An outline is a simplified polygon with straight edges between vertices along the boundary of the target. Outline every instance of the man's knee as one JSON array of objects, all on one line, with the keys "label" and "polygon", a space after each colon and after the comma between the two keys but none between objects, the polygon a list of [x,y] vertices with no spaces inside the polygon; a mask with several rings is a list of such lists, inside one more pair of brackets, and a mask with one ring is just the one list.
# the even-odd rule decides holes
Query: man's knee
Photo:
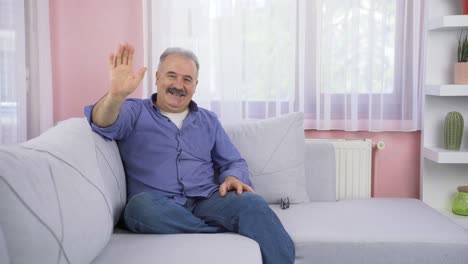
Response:
[{"label": "man's knee", "polygon": [[155,193],[143,192],[133,196],[128,202],[126,206],[124,211],[124,215],[135,216],[137,216],[143,213],[149,209],[149,208],[153,208],[159,204],[161,204],[167,201],[167,198],[161,195]]},{"label": "man's knee", "polygon": [[157,227],[161,224],[157,221],[161,219],[157,216],[163,208],[165,203],[169,202],[167,198],[161,195],[154,193],[143,192],[136,195],[131,198],[128,202],[124,210],[123,218],[126,226],[130,231],[140,233],[159,233],[158,228]]},{"label": "man's knee", "polygon": [[244,203],[253,204],[257,206],[268,206],[267,202],[259,195],[255,193],[248,192],[244,192],[241,196],[240,194],[239,197]]},{"label": "man's knee", "polygon": [[245,192],[241,195],[237,195],[235,192],[231,192],[229,197],[232,201],[231,202],[235,204],[240,211],[264,212],[267,211],[267,212],[271,211],[270,207],[269,207],[267,202],[259,195],[254,193],[249,192]]}]

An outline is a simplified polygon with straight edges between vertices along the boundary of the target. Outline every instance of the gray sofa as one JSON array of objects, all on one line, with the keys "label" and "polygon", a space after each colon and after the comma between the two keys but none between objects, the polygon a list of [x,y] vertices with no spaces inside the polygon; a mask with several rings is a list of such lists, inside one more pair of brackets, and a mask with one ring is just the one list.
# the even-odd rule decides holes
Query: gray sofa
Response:
[{"label": "gray sofa", "polygon": [[[117,145],[112,141],[106,141],[92,131],[84,118],[74,118],[62,122],[37,138],[21,144],[9,146],[0,146],[0,263],[113,263],[213,264],[218,263],[230,264],[239,263],[249,264],[262,263],[259,248],[255,241],[232,233],[212,234],[148,235],[132,234],[116,227],[126,200],[125,176]],[[283,210],[275,203],[270,204],[294,240],[296,247],[296,263],[399,263],[468,264],[468,231],[453,222],[416,199],[371,199],[335,201],[334,147],[327,143],[306,141],[302,138],[306,182],[300,184],[307,191],[308,201],[295,201],[289,209]],[[230,136],[237,137],[228,128]],[[264,186],[259,186],[259,191],[263,191]]]}]

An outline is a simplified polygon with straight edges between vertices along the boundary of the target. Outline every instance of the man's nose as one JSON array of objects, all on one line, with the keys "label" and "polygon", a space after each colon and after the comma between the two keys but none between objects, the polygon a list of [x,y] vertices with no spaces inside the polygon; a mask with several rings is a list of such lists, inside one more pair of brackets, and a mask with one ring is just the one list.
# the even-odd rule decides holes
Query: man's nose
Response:
[{"label": "man's nose", "polygon": [[176,88],[181,89],[183,89],[184,85],[183,80],[183,78],[177,78],[175,84],[174,84]]}]

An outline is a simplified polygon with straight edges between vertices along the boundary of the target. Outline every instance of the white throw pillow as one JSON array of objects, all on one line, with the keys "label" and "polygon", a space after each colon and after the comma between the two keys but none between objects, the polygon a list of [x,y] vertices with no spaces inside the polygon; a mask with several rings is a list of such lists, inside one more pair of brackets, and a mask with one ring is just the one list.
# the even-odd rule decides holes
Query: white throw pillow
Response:
[{"label": "white throw pillow", "polygon": [[305,150],[303,121],[304,113],[291,113],[282,116],[258,121],[241,123],[239,124],[226,126],[225,129],[230,138],[248,164],[251,180],[258,194],[262,196],[268,203],[280,203],[281,198],[289,198],[290,203],[299,203],[308,202],[309,198],[305,189],[306,183],[304,171],[304,154]]}]

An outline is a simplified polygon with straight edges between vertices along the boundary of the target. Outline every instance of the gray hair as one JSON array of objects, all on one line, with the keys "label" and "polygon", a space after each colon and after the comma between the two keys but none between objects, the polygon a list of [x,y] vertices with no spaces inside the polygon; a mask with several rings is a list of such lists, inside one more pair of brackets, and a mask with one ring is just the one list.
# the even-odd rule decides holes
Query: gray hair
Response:
[{"label": "gray hair", "polygon": [[190,50],[178,47],[172,47],[168,48],[161,54],[159,63],[158,68],[158,70],[160,66],[163,61],[170,55],[174,54],[185,57],[192,60],[195,64],[196,65],[197,73],[199,70],[199,62],[197,56]]}]

